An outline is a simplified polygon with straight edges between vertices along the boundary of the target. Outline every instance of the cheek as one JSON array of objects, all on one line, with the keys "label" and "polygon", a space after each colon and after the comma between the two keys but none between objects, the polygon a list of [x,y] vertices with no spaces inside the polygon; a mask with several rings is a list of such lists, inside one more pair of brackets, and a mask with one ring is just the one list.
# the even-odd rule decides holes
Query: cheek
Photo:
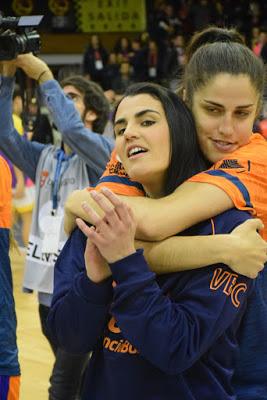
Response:
[{"label": "cheek", "polygon": [[237,127],[238,143],[241,145],[247,144],[252,133],[253,125],[254,124],[249,121],[246,121],[248,122],[240,123]]},{"label": "cheek", "polygon": [[125,159],[124,161],[123,143],[122,139],[121,137],[117,137],[115,140],[115,149],[118,157],[121,162],[124,163]]}]

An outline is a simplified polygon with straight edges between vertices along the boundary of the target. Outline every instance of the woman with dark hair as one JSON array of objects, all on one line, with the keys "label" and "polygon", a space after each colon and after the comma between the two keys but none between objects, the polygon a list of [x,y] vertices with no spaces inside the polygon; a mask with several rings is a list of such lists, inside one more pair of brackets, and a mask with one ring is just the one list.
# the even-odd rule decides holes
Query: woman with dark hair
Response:
[{"label": "woman with dark hair", "polygon": [[[137,237],[149,240],[161,240],[201,221],[233,207],[249,211],[262,219],[265,225],[262,234],[266,239],[266,225],[267,219],[266,208],[267,144],[263,137],[253,133],[253,126],[261,107],[265,72],[262,61],[234,35],[226,29],[212,28],[192,39],[196,46],[194,52],[189,49],[188,53],[193,55],[189,58],[185,71],[182,93],[195,118],[198,137],[201,149],[212,168],[192,178],[183,184],[168,197],[156,200],[143,197],[132,198],[124,196],[124,201],[131,205],[138,222]],[[266,384],[267,346],[258,346],[266,334],[267,319],[266,280],[266,268],[260,274],[240,331],[240,353],[235,374],[235,389],[238,396],[252,400],[266,399],[267,388]],[[224,244],[218,245],[220,237],[215,235],[205,242],[204,238],[185,238],[173,237],[160,244],[152,245],[142,244],[148,248],[146,255],[151,268],[156,269],[160,260],[163,272],[192,268],[220,261],[232,266],[235,271],[253,277],[261,270],[266,259],[266,244],[262,245],[262,257],[247,256],[243,255],[239,264],[235,264],[230,260],[233,254],[226,243],[232,244],[231,235],[223,238]],[[127,183],[127,178],[117,166],[118,162],[114,156],[99,186],[110,186],[115,192],[130,196],[141,195],[142,191],[134,192],[132,182]],[[91,201],[87,189],[72,196],[66,204],[67,211],[88,219],[88,215],[81,208],[82,200]],[[224,40],[220,41],[223,33]],[[100,193],[99,198],[103,204]]]},{"label": "woman with dark hair", "polygon": [[[53,302],[48,322],[56,341],[64,348],[77,353],[94,351],[84,380],[82,399],[173,399],[178,396],[184,400],[198,398],[225,400],[234,398],[231,383],[237,346],[236,333],[246,308],[247,300],[253,289],[253,281],[240,275],[232,273],[225,264],[217,264],[198,270],[157,276],[149,270],[140,250],[135,251],[134,242],[136,223],[130,209],[118,199],[112,198],[115,209],[103,207],[106,212],[103,220],[89,211],[95,226],[90,228],[79,219],[78,224],[90,241],[77,230],[63,250],[57,261]],[[177,95],[166,89],[151,83],[140,83],[129,88],[115,110],[114,125],[117,153],[131,179],[140,183],[147,196],[156,199],[171,193],[176,187],[194,174],[204,169],[206,164],[200,153],[194,123],[190,112]],[[250,218],[248,213],[233,209],[194,227],[183,234],[211,235],[215,233],[229,233],[242,222]],[[72,287],[67,287],[66,282],[72,277],[73,283]],[[85,248],[85,262],[82,256]]]}]

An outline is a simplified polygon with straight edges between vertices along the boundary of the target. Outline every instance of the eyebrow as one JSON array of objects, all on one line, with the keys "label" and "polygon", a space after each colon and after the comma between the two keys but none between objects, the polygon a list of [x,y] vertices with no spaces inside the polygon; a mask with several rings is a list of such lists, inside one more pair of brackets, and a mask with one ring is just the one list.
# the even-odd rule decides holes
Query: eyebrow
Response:
[{"label": "eyebrow", "polygon": [[[155,113],[159,115],[161,115],[158,111],[151,109],[146,109],[141,111],[140,111],[135,114],[134,117],[137,118],[142,117],[144,114],[149,113]],[[124,118],[120,118],[122,119],[118,119],[114,124],[114,127],[119,124],[122,124],[126,122],[126,119]]]},{"label": "eyebrow", "polygon": [[[205,103],[209,103],[208,104],[223,108],[223,105],[220,104],[212,101],[211,100],[203,99]],[[238,109],[241,109],[250,107],[254,106],[254,103],[252,103],[250,104],[237,106]]]}]

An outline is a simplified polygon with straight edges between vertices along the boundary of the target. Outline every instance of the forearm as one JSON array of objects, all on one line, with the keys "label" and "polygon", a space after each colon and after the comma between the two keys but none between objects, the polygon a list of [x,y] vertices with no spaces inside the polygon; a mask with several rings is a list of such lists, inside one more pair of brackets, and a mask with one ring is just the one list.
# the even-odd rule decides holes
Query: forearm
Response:
[{"label": "forearm", "polygon": [[133,210],[138,223],[137,233],[136,238],[143,240],[152,240],[150,241],[162,240],[168,237],[176,234],[196,224],[219,214],[233,207],[233,202],[223,190],[211,184],[185,182],[170,195],[159,199],[155,199],[128,197],[122,198]]},{"label": "forearm", "polygon": [[92,223],[87,213],[83,210],[82,205],[83,202],[87,202],[96,211],[102,216],[104,215],[103,211],[98,206],[95,202],[90,195],[90,192],[86,189],[81,190],[76,190],[71,193],[68,197],[65,203],[64,227],[65,233],[70,234],[76,226],[76,222],[75,221],[76,217],[82,218],[84,220],[90,223]]},{"label": "forearm", "polygon": [[[175,192],[170,195],[160,199],[151,199],[143,197],[138,197],[118,196],[132,208],[137,222],[137,230],[136,237],[142,240],[157,241],[181,232],[187,228],[218,214],[233,207],[232,201],[223,190],[213,185],[202,183],[192,183],[184,182]],[[91,207],[102,215],[95,203],[91,198],[88,192],[85,197],[85,191],[76,191],[71,200],[68,206],[68,211],[88,221],[88,217],[82,209],[81,205],[82,201],[88,201]]]},{"label": "forearm", "polygon": [[157,274],[163,274],[194,269],[218,263],[223,263],[228,265],[230,262],[230,252],[233,247],[230,235],[222,235],[206,236],[196,236],[172,237],[162,241],[156,242],[146,242],[137,240],[135,243],[136,248],[143,248],[145,258],[151,269],[153,271]]},{"label": "forearm", "polygon": [[105,326],[109,309],[109,305],[112,298],[112,293],[111,280],[109,279],[98,285],[90,281],[85,274],[78,274],[75,278],[72,286],[69,291],[57,297],[56,301],[53,301],[49,315],[48,323],[51,332],[58,344],[63,348],[70,352],[77,353],[85,353],[92,350],[102,333]]}]

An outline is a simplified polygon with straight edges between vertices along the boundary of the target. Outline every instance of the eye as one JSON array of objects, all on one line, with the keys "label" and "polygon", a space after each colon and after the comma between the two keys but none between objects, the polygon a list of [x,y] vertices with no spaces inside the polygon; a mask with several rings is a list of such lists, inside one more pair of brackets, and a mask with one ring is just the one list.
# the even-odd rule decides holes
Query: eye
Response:
[{"label": "eye", "polygon": [[142,121],[141,125],[147,127],[147,126],[151,126],[151,125],[155,124],[155,121],[151,120],[146,120]]},{"label": "eye", "polygon": [[68,93],[67,92],[66,97],[70,99],[74,102],[75,102],[82,96],[77,95],[79,94],[72,93]]},{"label": "eye", "polygon": [[125,128],[124,126],[123,128],[119,128],[115,129],[115,136],[117,137],[118,136],[122,136],[124,134]]},{"label": "eye", "polygon": [[207,111],[212,114],[217,114],[221,111],[217,108],[213,107],[210,107],[206,108]]},{"label": "eye", "polygon": [[237,112],[236,110],[236,115],[241,118],[245,118],[249,116],[251,114],[249,113],[251,112],[247,111],[238,110]]}]

